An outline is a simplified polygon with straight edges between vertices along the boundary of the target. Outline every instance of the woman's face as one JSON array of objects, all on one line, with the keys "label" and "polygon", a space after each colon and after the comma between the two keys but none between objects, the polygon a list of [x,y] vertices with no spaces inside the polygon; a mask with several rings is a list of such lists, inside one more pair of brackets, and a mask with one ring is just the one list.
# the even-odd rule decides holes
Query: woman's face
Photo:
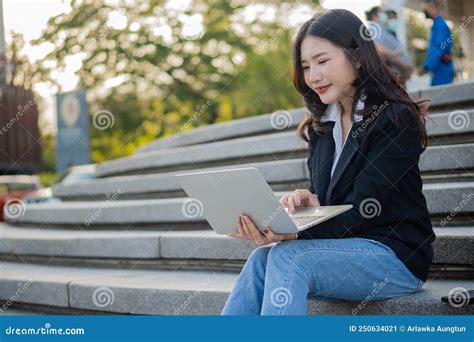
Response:
[{"label": "woman's face", "polygon": [[344,100],[348,96],[353,98],[355,88],[351,85],[356,76],[353,69],[352,65],[345,55],[343,50],[333,44],[328,40],[311,36],[306,36],[301,45],[301,54],[302,66],[305,82],[310,88],[318,94],[322,103],[329,104]]}]

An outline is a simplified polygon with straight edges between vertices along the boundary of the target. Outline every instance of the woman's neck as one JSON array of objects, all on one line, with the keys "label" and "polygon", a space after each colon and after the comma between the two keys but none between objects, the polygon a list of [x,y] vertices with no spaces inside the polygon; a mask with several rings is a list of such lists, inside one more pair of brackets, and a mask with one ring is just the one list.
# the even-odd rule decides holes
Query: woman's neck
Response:
[{"label": "woman's neck", "polygon": [[342,109],[341,117],[346,116],[350,116],[352,110],[352,106],[353,100],[350,98],[347,97],[343,100],[339,101],[340,104]]}]

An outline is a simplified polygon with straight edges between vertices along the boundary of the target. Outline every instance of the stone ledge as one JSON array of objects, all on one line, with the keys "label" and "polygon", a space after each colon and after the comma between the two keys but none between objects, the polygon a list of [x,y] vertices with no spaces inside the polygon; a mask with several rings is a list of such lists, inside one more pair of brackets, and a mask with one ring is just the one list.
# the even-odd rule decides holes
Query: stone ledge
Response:
[{"label": "stone ledge", "polygon": [[[201,216],[185,217],[182,210],[184,202],[190,198],[165,198],[165,199],[109,201],[44,203],[27,205],[23,215],[15,218],[14,213],[5,213],[5,219],[13,223],[51,224],[60,225],[65,224],[82,226],[86,227],[98,225],[114,225],[127,227],[131,225],[169,223],[206,223],[205,219]],[[424,184],[423,190],[427,203],[429,212],[433,215],[442,215],[449,214],[459,206],[459,214],[474,212],[474,182],[449,182],[443,183]],[[274,192],[277,199],[287,192]]]},{"label": "stone ledge", "polygon": [[[64,229],[36,229],[21,227],[13,227],[5,224],[0,224],[0,254],[6,255],[33,256],[47,256],[55,258],[68,257],[98,258],[143,259],[151,260],[160,258],[165,259],[225,260],[246,260],[256,246],[252,242],[235,239],[219,235],[210,230],[204,230],[173,232],[80,231]],[[434,254],[433,263],[444,265],[454,264],[474,266],[474,227],[465,227],[461,228],[434,228],[436,239],[433,246]]]},{"label": "stone ledge", "polygon": [[[159,197],[164,193],[175,193],[182,196],[182,190],[173,175],[186,171],[174,171],[162,173],[111,177],[95,179],[79,184],[64,185],[58,184],[52,187],[54,196],[68,200],[77,198],[83,199],[101,200],[112,197],[120,189],[120,193],[116,200],[135,198],[144,198],[155,194]],[[422,175],[427,172],[436,172],[435,179],[443,179],[443,172],[450,176],[454,173],[473,172],[474,166],[474,144],[455,144],[457,145],[434,146],[429,147],[421,156],[419,166]],[[279,161],[269,161],[199,169],[199,171],[224,169],[255,166],[269,184],[282,183],[309,182],[309,174],[306,163],[307,158],[298,158]],[[198,171],[194,168],[193,172]]]},{"label": "stone ledge", "polygon": [[[179,191],[183,191],[173,175],[185,172],[187,170],[169,172],[156,174],[135,175],[101,178],[78,184],[65,185],[57,184],[52,187],[54,196],[62,198],[82,196],[90,197],[104,195],[111,196],[120,189],[120,196],[117,197],[118,201],[125,195],[152,193],[157,193]],[[199,171],[218,170],[240,167],[256,167],[268,183],[307,181],[307,173],[306,158],[301,159],[292,159],[280,161],[272,161],[243,164],[199,169]]]},{"label": "stone ledge", "polygon": [[[303,152],[307,150],[307,144],[297,137],[296,131],[281,132],[253,137],[236,138],[231,140],[219,141],[214,141],[192,146],[184,146],[161,150],[153,150],[105,162],[99,165],[96,172],[98,177],[108,177],[132,172],[137,173],[150,172],[146,170],[170,167],[189,166],[193,164],[215,162],[221,160],[225,161],[229,159],[285,153]],[[449,122],[449,112],[430,115],[433,120],[428,120],[427,125],[428,135],[435,137],[446,135],[454,136],[474,132],[474,109],[466,112],[469,117],[469,125],[454,127]]]},{"label": "stone ledge", "polygon": [[[18,287],[25,288],[15,301],[18,302],[111,312],[127,314],[170,315],[219,315],[231,290],[239,274],[227,272],[169,271],[128,271],[101,269],[75,269],[53,266],[36,266],[13,263],[5,263],[0,266],[0,300],[7,300],[18,293]],[[389,314],[404,315],[424,314],[435,315],[465,315],[473,313],[472,305],[456,308],[446,303],[441,302],[440,297],[447,294],[454,287],[474,288],[474,280],[428,280],[421,291],[416,294],[380,301],[371,301],[358,313],[362,315],[385,315]],[[360,302],[315,298],[309,298],[309,314],[324,315],[350,315]],[[26,288],[25,280],[30,283]]]},{"label": "stone ledge", "polygon": [[[260,134],[266,132],[278,131],[271,124],[272,113],[215,124],[197,128],[177,136],[172,136],[159,139],[139,149],[137,153],[167,149],[182,146],[206,143],[212,141],[219,141],[225,139],[230,139],[250,134]],[[467,82],[462,84],[431,87],[426,89],[413,92],[412,94],[419,98],[432,98],[431,106],[435,108],[441,106],[455,105],[457,103],[473,102],[473,98],[472,94],[474,86],[474,82]],[[288,128],[295,127],[302,121],[306,110],[305,108],[298,108],[287,111],[283,110],[286,116],[290,115]],[[471,120],[471,125],[474,125],[473,120]]]}]

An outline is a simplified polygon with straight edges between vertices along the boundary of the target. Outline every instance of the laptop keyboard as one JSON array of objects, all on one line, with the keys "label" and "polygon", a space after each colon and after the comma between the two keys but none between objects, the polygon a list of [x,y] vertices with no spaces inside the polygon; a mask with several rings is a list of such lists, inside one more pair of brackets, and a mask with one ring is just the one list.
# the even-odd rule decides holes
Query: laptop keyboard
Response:
[{"label": "laptop keyboard", "polygon": [[311,216],[306,216],[292,217],[292,219],[295,223],[297,227],[300,227],[309,223],[310,223],[314,222],[323,217],[324,217],[323,215],[319,216],[317,215],[313,215]]}]

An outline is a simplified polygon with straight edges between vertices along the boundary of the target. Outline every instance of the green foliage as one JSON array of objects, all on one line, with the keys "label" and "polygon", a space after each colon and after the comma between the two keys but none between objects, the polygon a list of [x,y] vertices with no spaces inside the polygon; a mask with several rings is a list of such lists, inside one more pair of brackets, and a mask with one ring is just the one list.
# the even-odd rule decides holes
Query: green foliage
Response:
[{"label": "green foliage", "polygon": [[53,184],[54,184],[58,182],[58,176],[53,172],[42,172],[38,174],[40,181],[41,185],[44,187],[49,187]]},{"label": "green foliage", "polygon": [[[174,9],[172,1],[113,2],[94,0],[72,1],[72,11],[49,19],[47,28],[35,44],[50,44],[52,50],[39,64],[32,77],[33,82],[44,82],[62,88],[53,75],[65,67],[69,55],[83,58],[82,66],[77,72],[81,87],[87,90],[91,116],[98,110],[109,110],[114,116],[114,125],[106,130],[97,130],[91,124],[91,145],[93,162],[98,162],[130,154],[138,147],[160,137],[180,133],[195,127],[233,119],[301,106],[301,101],[291,83],[291,50],[294,28],[284,27],[285,19],[292,9],[304,5],[316,9],[318,1],[300,1],[297,5],[292,1],[265,1],[235,0],[231,1],[193,0],[188,9]],[[252,7],[257,15],[249,20],[248,7]],[[267,13],[274,13],[273,18],[266,18]],[[112,80],[117,81],[113,87],[108,86]]]},{"label": "green foliage", "polygon": [[50,133],[45,133],[45,130],[42,131],[40,139],[42,148],[42,163],[43,167],[42,169],[46,172],[55,172],[56,164],[56,155],[55,151],[56,141],[55,142],[56,137]]},{"label": "green foliage", "polygon": [[426,26],[425,22],[419,20],[417,16],[414,12],[410,12],[408,18],[406,21],[407,43],[408,50],[411,58],[416,68],[418,69],[422,67],[425,57],[427,49],[425,48],[421,49],[416,47],[412,43],[415,39],[420,40],[425,40],[428,44],[429,31]]}]

